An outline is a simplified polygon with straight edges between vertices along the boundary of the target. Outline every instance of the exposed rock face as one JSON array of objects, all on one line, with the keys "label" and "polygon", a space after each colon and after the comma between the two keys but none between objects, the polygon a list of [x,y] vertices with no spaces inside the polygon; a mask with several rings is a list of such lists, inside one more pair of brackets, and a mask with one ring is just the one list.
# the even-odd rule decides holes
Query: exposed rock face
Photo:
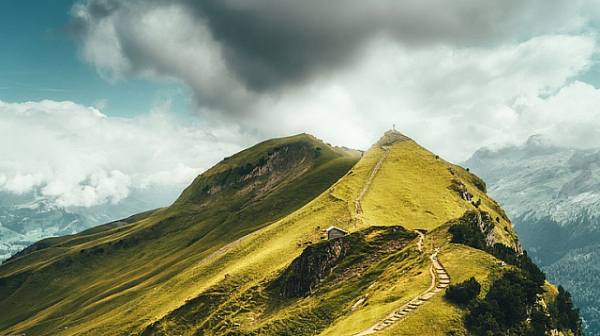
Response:
[{"label": "exposed rock face", "polygon": [[485,243],[487,247],[493,247],[496,242],[494,232],[495,226],[492,219],[488,213],[477,213],[477,220],[479,228],[484,237]]},{"label": "exposed rock face", "polygon": [[[304,297],[315,292],[324,280],[331,284],[346,280],[354,276],[358,276],[372,266],[377,259],[385,255],[393,254],[407,246],[409,242],[417,237],[416,233],[407,230],[400,226],[391,226],[387,227],[373,227],[335,239],[308,246],[300,256],[296,258],[277,280],[273,284],[283,299]],[[332,278],[325,280],[332,273]]]},{"label": "exposed rock face", "polygon": [[317,288],[319,284],[330,272],[347,254],[351,245],[348,239],[342,237],[328,242],[327,243],[310,246],[304,250],[300,257],[295,260],[286,271],[282,277],[281,291],[280,294],[285,299],[305,296]]},{"label": "exposed rock face", "polygon": [[251,199],[256,199],[277,189],[282,182],[294,179],[304,174],[317,164],[317,160],[322,150],[310,143],[296,143],[275,148],[267,151],[260,157],[251,162],[234,162],[235,158],[225,158],[221,163],[218,170],[205,172],[203,179],[197,179],[183,194],[183,198],[200,205],[208,200],[215,200],[233,195],[237,195]]}]

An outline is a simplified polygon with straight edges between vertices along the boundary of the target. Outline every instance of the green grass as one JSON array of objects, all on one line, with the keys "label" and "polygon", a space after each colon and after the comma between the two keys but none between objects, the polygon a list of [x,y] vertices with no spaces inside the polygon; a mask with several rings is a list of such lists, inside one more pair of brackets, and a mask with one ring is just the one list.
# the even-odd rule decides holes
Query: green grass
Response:
[{"label": "green grass", "polygon": [[[0,310],[9,312],[0,318],[0,328],[18,332],[25,330],[31,333],[39,333],[50,330],[54,333],[82,333],[101,334],[109,330],[122,330],[126,333],[139,328],[140,322],[149,321],[179,306],[185,299],[197,295],[214,278],[210,262],[199,271],[194,266],[228,243],[291,213],[316,197],[350,169],[359,157],[359,153],[330,147],[307,136],[301,135],[260,144],[254,156],[264,158],[277,147],[294,155],[289,163],[295,169],[281,169],[278,181],[261,178],[252,179],[253,187],[262,188],[270,183],[271,188],[257,197],[254,189],[243,191],[231,187],[215,197],[200,196],[194,199],[190,191],[198,191],[198,184],[213,183],[211,174],[198,178],[173,206],[148,217],[138,215],[138,222],[118,228],[106,226],[72,236],[55,239],[45,248],[2,265],[0,269],[0,277],[4,278],[27,271],[33,272],[17,291],[0,301]],[[243,176],[235,166],[228,165],[233,171],[228,178],[233,179]],[[220,206],[202,206],[212,202]],[[322,148],[317,156],[316,147]]]},{"label": "green grass", "polygon": [[[282,282],[271,280],[227,297],[211,309],[201,312],[207,300],[193,300],[154,326],[148,335],[191,334],[197,329],[205,333],[218,332],[223,326],[214,321],[216,316],[221,316],[221,320],[232,322],[237,321],[242,323],[240,331],[246,334],[280,334],[285,332],[295,335],[308,335],[317,330],[322,330],[334,321],[344,320],[325,333],[335,335],[348,328],[357,330],[378,319],[379,315],[412,297],[414,291],[422,291],[427,288],[429,281],[422,273],[427,266],[424,256],[417,251],[414,244],[416,234],[410,231],[389,235],[392,229],[372,229],[364,234],[358,233],[342,238],[350,243],[349,253],[336,265],[331,274],[324,279],[317,292],[305,298],[282,300],[278,295]],[[350,308],[355,301],[365,295],[369,296],[363,306],[351,313]],[[204,319],[194,323],[187,322],[198,318],[200,314],[204,314]],[[329,242],[323,242],[313,247],[318,249]],[[245,288],[247,281],[237,281]],[[233,278],[226,282],[230,284],[238,280]],[[204,295],[217,291],[214,287]]]},{"label": "green grass", "polygon": [[[453,179],[459,178],[476,197],[482,199],[481,209],[501,218],[501,210],[476,186],[478,179],[461,168],[450,164],[396,133],[390,133],[359,159],[359,152],[330,147],[306,135],[268,141],[225,160],[196,179],[171,207],[135,217],[132,223],[121,227],[107,225],[81,234],[53,240],[45,248],[1,265],[0,276],[12,290],[0,290],[0,310],[4,312],[0,318],[0,333],[16,333],[66,335],[126,335],[139,333],[156,320],[163,329],[190,335],[203,323],[218,335],[226,332],[217,325],[215,311],[245,321],[241,331],[249,333],[259,330],[289,330],[308,324],[324,335],[348,335],[365,329],[394,309],[428,288],[430,283],[427,254],[416,251],[416,241],[376,262],[368,273],[339,284],[300,301],[277,303],[260,291],[263,285],[278,276],[303,250],[305,241],[318,242],[320,229],[334,225],[354,232],[374,225],[389,226],[395,225],[432,230],[437,246],[444,246],[440,258],[449,268],[450,275],[459,279],[461,266],[479,278],[487,276],[487,269],[472,251],[444,245],[447,239],[443,224],[474,207],[449,188]],[[363,199],[364,221],[355,228],[354,201],[383,152],[378,146],[386,142],[391,152]],[[257,167],[285,152],[296,153],[275,172],[243,179]],[[503,218],[497,226],[498,238],[510,246],[516,236]],[[192,322],[177,320],[178,308],[186,306],[204,317]],[[455,321],[461,313],[454,306],[439,305],[441,315]],[[367,299],[361,307],[350,312],[351,305],[367,294]],[[206,306],[208,298],[216,301],[217,306]],[[456,328],[452,321],[444,330]],[[436,314],[426,309],[422,314]],[[235,240],[253,233],[240,241]]]},{"label": "green grass", "polygon": [[[464,308],[450,302],[444,298],[444,292],[442,291],[420,307],[406,316],[401,322],[395,324],[380,334],[384,335],[468,335],[462,321],[464,313]],[[484,252],[463,245],[447,243],[443,245],[437,245],[442,247],[438,257],[440,261],[447,271],[453,284],[462,282],[474,276],[482,285],[482,297],[486,293],[493,281],[502,274],[503,270],[494,257]],[[442,232],[438,232],[438,236],[448,237]]]},{"label": "green grass", "polygon": [[[412,229],[433,229],[454,218],[460,217],[465,211],[476,209],[471,203],[462,199],[459,194],[450,189],[453,180],[457,179],[464,183],[475,200],[481,199],[482,203],[480,209],[488,212],[495,218],[499,218],[495,231],[497,241],[511,246],[517,238],[501,208],[481,189],[482,180],[461,167],[451,164],[425,149],[410,139],[401,139],[397,134],[395,139],[389,135],[373,146],[353,170],[358,176],[352,181],[353,185],[365,180],[366,172],[370,167],[372,168],[384,152],[379,146],[385,143],[390,152],[361,203],[365,213],[363,217],[366,225],[400,225]],[[401,140],[390,144],[390,140],[399,140]]]}]

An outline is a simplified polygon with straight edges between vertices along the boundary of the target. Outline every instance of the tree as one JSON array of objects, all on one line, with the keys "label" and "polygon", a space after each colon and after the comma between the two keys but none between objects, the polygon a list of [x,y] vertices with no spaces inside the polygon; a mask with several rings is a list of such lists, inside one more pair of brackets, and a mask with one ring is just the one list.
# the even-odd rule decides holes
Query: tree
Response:
[{"label": "tree", "polygon": [[555,319],[559,329],[564,330],[568,329],[573,331],[575,335],[583,335],[581,327],[581,321],[579,317],[579,310],[574,308],[572,298],[569,292],[565,290],[562,286],[558,287],[559,292],[555,300],[551,306],[550,309],[552,315]]},{"label": "tree", "polygon": [[451,285],[446,289],[445,297],[449,300],[458,304],[465,305],[469,304],[469,302],[478,296],[481,290],[481,286],[473,276],[471,278],[461,283],[455,285]]},{"label": "tree", "polygon": [[549,317],[539,305],[535,306],[531,314],[531,319],[530,326],[528,334],[534,336],[545,336],[547,330],[551,329],[551,321]]},{"label": "tree", "polygon": [[485,239],[483,235],[477,226],[470,224],[455,224],[450,227],[448,232],[452,234],[452,243],[456,243],[465,245],[470,246],[477,249],[484,250],[485,246]]}]

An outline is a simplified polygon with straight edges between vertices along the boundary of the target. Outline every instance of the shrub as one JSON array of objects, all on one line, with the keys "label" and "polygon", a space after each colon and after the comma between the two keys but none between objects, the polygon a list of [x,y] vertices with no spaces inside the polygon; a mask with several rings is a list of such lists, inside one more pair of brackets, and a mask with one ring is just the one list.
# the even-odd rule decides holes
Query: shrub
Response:
[{"label": "shrub", "polygon": [[455,224],[450,227],[448,232],[452,234],[452,238],[451,242],[465,245],[470,246],[474,248],[484,250],[485,248],[485,239],[479,228],[472,225],[466,224]]},{"label": "shrub", "polygon": [[502,278],[495,281],[491,287],[484,300],[474,300],[469,306],[467,315],[465,317],[465,326],[472,332],[477,335],[485,336],[489,335],[489,330],[493,330],[492,335],[504,335],[508,330],[517,328],[524,322],[528,315],[528,309],[534,305],[540,289],[533,281],[520,271],[516,270],[505,273]]},{"label": "shrub", "polygon": [[469,303],[480,294],[481,286],[473,276],[471,278],[461,283],[454,285],[450,285],[446,291],[445,296],[447,299],[458,304],[465,305],[469,304]]},{"label": "shrub", "polygon": [[480,178],[474,175],[472,177],[472,183],[481,191],[485,193],[487,193],[487,187],[485,182]]},{"label": "shrub", "polygon": [[574,308],[571,296],[569,292],[564,290],[563,286],[559,286],[558,289],[559,292],[555,300],[550,307],[550,311],[555,320],[559,330],[572,330],[576,336],[583,335],[581,325],[581,321],[579,317],[579,309]]}]

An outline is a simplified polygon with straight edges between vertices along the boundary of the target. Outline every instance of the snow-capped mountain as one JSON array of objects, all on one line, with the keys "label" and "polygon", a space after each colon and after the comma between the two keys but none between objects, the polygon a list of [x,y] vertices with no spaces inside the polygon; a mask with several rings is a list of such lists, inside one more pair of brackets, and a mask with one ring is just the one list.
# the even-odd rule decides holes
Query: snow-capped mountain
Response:
[{"label": "snow-capped mountain", "polygon": [[594,284],[600,282],[600,272],[590,272],[586,258],[597,259],[600,255],[600,149],[585,149],[563,148],[552,144],[542,136],[533,136],[520,146],[512,146],[497,150],[480,149],[468,160],[463,165],[484,179],[487,184],[489,194],[499,202],[511,219],[524,247],[532,257],[544,270],[552,282],[562,285],[572,293],[576,302],[582,309],[582,315],[586,322],[588,335],[600,335],[600,315],[598,311],[600,292]]},{"label": "snow-capped mountain", "polygon": [[507,210],[512,217],[523,216],[527,220],[541,219],[548,216],[562,226],[569,224],[574,217],[587,216],[594,219],[600,217],[600,180],[600,150],[578,150],[557,147],[550,145],[540,136],[533,136],[524,145],[517,147],[509,147],[496,151],[485,149],[479,150],[464,164],[487,181],[491,194],[507,206]]}]

